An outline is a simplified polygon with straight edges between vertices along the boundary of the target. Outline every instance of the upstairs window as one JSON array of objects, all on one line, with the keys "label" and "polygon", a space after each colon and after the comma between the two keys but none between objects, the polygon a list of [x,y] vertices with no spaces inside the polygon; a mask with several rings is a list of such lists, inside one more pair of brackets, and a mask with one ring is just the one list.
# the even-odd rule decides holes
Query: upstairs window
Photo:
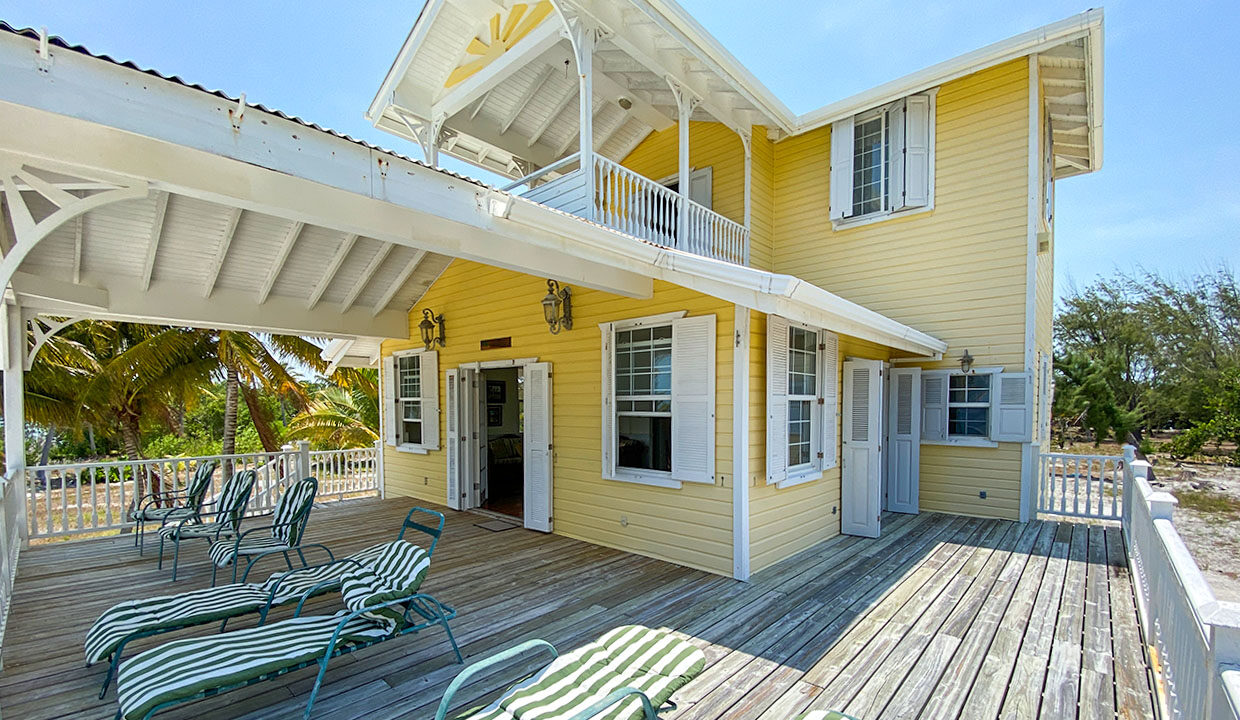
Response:
[{"label": "upstairs window", "polygon": [[830,192],[830,217],[837,226],[863,220],[881,219],[896,212],[933,207],[934,92],[906,97],[888,104],[838,121],[832,125]]}]

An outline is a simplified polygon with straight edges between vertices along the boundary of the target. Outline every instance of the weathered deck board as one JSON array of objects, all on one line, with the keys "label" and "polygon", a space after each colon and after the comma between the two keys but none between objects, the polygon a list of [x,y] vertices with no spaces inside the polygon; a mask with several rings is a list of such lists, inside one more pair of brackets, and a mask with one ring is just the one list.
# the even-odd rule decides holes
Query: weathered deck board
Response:
[{"label": "weathered deck board", "polygon": [[[863,719],[985,717],[1062,709],[1062,717],[1150,717],[1149,681],[1122,543],[1114,530],[1051,522],[1020,524],[931,514],[886,517],[881,539],[833,538],[743,583],[557,536],[513,530],[495,534],[477,527],[479,516],[452,512],[424,590],[459,609],[454,631],[468,662],[529,638],[542,637],[562,648],[574,647],[619,624],[634,622],[671,627],[705,650],[709,667],[678,695],[673,719],[784,720],[808,708],[843,705]],[[0,673],[0,713],[7,718],[110,718],[115,711],[114,691],[101,701],[94,697],[105,668],[82,669],[82,638],[93,619],[111,604],[130,597],[164,594],[205,586],[211,573],[202,548],[187,548],[183,579],[172,585],[151,554],[141,559],[125,537],[32,547],[22,555]],[[429,718],[460,667],[451,660],[442,633],[433,630],[333,660],[313,716],[323,720]],[[291,720],[301,717],[314,673],[311,669],[168,711],[159,717]],[[361,500],[316,510],[308,536],[343,554],[392,537],[411,500]],[[466,687],[461,703],[490,698],[531,664],[520,659]],[[170,638],[215,632],[212,626],[137,642],[132,653]],[[307,613],[335,612],[340,601],[330,595],[311,602]]]}]

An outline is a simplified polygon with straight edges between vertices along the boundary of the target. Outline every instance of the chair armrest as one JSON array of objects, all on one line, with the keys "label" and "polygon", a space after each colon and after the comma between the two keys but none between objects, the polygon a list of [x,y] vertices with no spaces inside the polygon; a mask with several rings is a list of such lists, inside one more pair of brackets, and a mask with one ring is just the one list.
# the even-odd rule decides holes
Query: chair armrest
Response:
[{"label": "chair armrest", "polygon": [[640,699],[644,715],[644,720],[657,720],[657,715],[651,702],[644,692],[636,688],[630,687],[624,687],[613,691],[603,699],[596,702],[589,707],[571,717],[570,720],[587,720],[601,713],[612,706],[632,695],[637,695]]},{"label": "chair armrest", "polygon": [[474,676],[480,672],[493,666],[507,661],[533,650],[545,650],[551,654],[552,660],[559,656],[553,645],[544,640],[538,639],[532,639],[471,664],[461,671],[447,688],[435,715],[435,720],[445,720],[455,694]]},{"label": "chair armrest", "polygon": [[172,501],[182,497],[188,498],[187,492],[173,490],[160,493],[149,493],[142,496],[135,505],[142,511],[149,507],[156,505],[161,501]]}]

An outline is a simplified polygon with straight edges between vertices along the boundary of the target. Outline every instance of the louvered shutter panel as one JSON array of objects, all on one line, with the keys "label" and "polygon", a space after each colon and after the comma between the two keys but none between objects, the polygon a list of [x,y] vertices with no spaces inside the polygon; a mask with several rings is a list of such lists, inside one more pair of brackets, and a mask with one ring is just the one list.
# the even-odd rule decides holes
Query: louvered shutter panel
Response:
[{"label": "louvered shutter panel", "polygon": [[543,532],[552,532],[552,508],[553,468],[551,367],[549,363],[533,363],[525,367],[524,398],[525,427],[524,434],[525,451],[524,478],[524,515],[526,528]]},{"label": "louvered shutter panel", "polygon": [[767,320],[767,424],[766,428],[767,448],[767,484],[779,483],[787,478],[788,438],[787,415],[788,411],[787,386],[789,322],[780,316],[768,315]]},{"label": "louvered shutter panel", "polygon": [[614,400],[614,355],[613,351],[614,335],[614,327],[610,322],[600,326],[601,332],[601,439],[602,477],[614,480],[616,468],[616,443],[615,428],[616,418]]},{"label": "louvered shutter panel", "polygon": [[945,441],[947,436],[946,428],[947,422],[947,389],[948,379],[946,374],[922,374],[922,428],[921,437],[923,441]]},{"label": "louvered shutter panel", "polygon": [[904,152],[905,142],[905,101],[901,100],[893,104],[887,112],[887,123],[889,138],[889,155],[887,159],[888,187],[888,199],[887,204],[890,209],[897,210],[905,207],[904,196],[905,156]]},{"label": "louvered shutter panel", "polygon": [[395,357],[389,356],[383,359],[383,376],[382,380],[383,392],[383,402],[382,407],[385,441],[387,445],[395,446],[397,442],[397,427],[396,396]]},{"label": "louvered shutter panel", "polygon": [[439,441],[440,433],[439,376],[438,372],[437,351],[426,351],[419,355],[420,370],[422,433],[422,448],[430,450],[438,450],[440,446]]},{"label": "louvered shutter panel", "polygon": [[840,376],[838,353],[838,335],[824,331],[821,335],[821,351],[822,425],[822,438],[820,444],[823,453],[822,464],[823,470],[837,465],[840,439],[838,433],[838,391]]},{"label": "louvered shutter panel", "polygon": [[673,320],[672,343],[672,455],[671,470],[673,479],[690,482],[714,483],[715,425],[715,315],[704,315]]},{"label": "louvered shutter panel", "polygon": [[906,98],[904,113],[904,153],[903,207],[925,207],[929,202],[931,173],[933,172],[929,160],[931,139],[930,134],[930,97],[925,95],[915,95]]},{"label": "louvered shutter panel", "polygon": [[452,369],[445,372],[446,431],[447,499],[448,506],[458,510],[462,508],[461,456],[460,411],[459,395],[461,390],[459,370]]},{"label": "louvered shutter panel", "polygon": [[992,440],[1008,442],[1029,442],[1031,431],[1031,377],[1029,372],[1019,373],[1000,373],[994,376],[998,389],[992,393]]},{"label": "louvered shutter panel", "polygon": [[852,196],[854,137],[854,119],[850,117],[833,123],[830,144],[831,165],[830,172],[830,218],[835,221],[851,215]]}]

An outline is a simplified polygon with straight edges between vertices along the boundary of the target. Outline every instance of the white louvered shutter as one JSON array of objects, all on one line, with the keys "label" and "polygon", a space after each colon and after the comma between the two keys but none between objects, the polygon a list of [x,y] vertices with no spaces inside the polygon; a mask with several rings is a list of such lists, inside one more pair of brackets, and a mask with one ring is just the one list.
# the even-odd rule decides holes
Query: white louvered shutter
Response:
[{"label": "white louvered shutter", "polygon": [[426,351],[419,355],[421,398],[422,438],[422,448],[429,450],[439,450],[440,426],[439,380],[437,351]]},{"label": "white louvered shutter", "polygon": [[1029,442],[1031,434],[1031,375],[1027,371],[1018,373],[1000,373],[994,376],[997,389],[992,395],[992,440],[1006,442]]},{"label": "white louvered shutter", "polygon": [[887,124],[889,136],[889,155],[887,159],[888,187],[888,208],[895,210],[904,208],[905,144],[905,100],[900,100],[890,106],[887,113]]},{"label": "white louvered shutter", "polygon": [[852,201],[852,193],[854,138],[854,119],[850,117],[833,123],[830,144],[830,185],[829,189],[830,201],[830,218],[835,221],[851,215]]},{"label": "white louvered shutter", "polygon": [[600,326],[601,334],[601,453],[602,464],[601,473],[603,478],[614,479],[616,468],[616,447],[615,424],[616,420],[614,400],[614,355],[613,351],[614,335],[614,326],[610,322]]},{"label": "white louvered shutter", "polygon": [[459,397],[461,390],[459,370],[451,369],[445,372],[446,395],[445,399],[447,420],[446,425],[446,484],[447,504],[450,508],[460,510],[462,506],[461,456],[460,409]]},{"label": "white louvered shutter", "polygon": [[672,343],[672,447],[671,470],[673,479],[688,482],[714,483],[715,428],[715,316],[711,314],[673,320]]},{"label": "white louvered shutter", "polygon": [[525,457],[524,472],[524,516],[526,529],[551,533],[553,525],[553,507],[552,502],[553,468],[551,367],[550,363],[533,363],[525,366],[524,399],[525,424],[524,429]]},{"label": "white louvered shutter", "polygon": [[822,468],[827,469],[837,465],[840,439],[838,432],[838,399],[840,374],[838,354],[838,336],[833,333],[824,331],[821,335],[821,392],[822,430],[820,446],[822,450]]},{"label": "white louvered shutter", "polygon": [[948,376],[944,374],[922,374],[922,409],[921,440],[931,442],[947,440],[947,392]]},{"label": "white louvered shutter", "polygon": [[788,440],[787,414],[788,410],[787,387],[789,322],[784,318],[770,314],[767,318],[767,390],[766,397],[767,413],[766,434],[767,442],[766,463],[768,484],[777,483],[787,479]]},{"label": "white louvered shutter", "polygon": [[931,100],[927,95],[913,95],[905,99],[904,118],[904,153],[903,208],[924,207],[929,203],[931,174],[934,170],[930,166],[930,122]]},{"label": "white louvered shutter", "polygon": [[385,440],[386,445],[396,446],[397,442],[396,383],[395,357],[389,356],[383,359],[383,372],[382,383],[383,389],[382,412]]}]

